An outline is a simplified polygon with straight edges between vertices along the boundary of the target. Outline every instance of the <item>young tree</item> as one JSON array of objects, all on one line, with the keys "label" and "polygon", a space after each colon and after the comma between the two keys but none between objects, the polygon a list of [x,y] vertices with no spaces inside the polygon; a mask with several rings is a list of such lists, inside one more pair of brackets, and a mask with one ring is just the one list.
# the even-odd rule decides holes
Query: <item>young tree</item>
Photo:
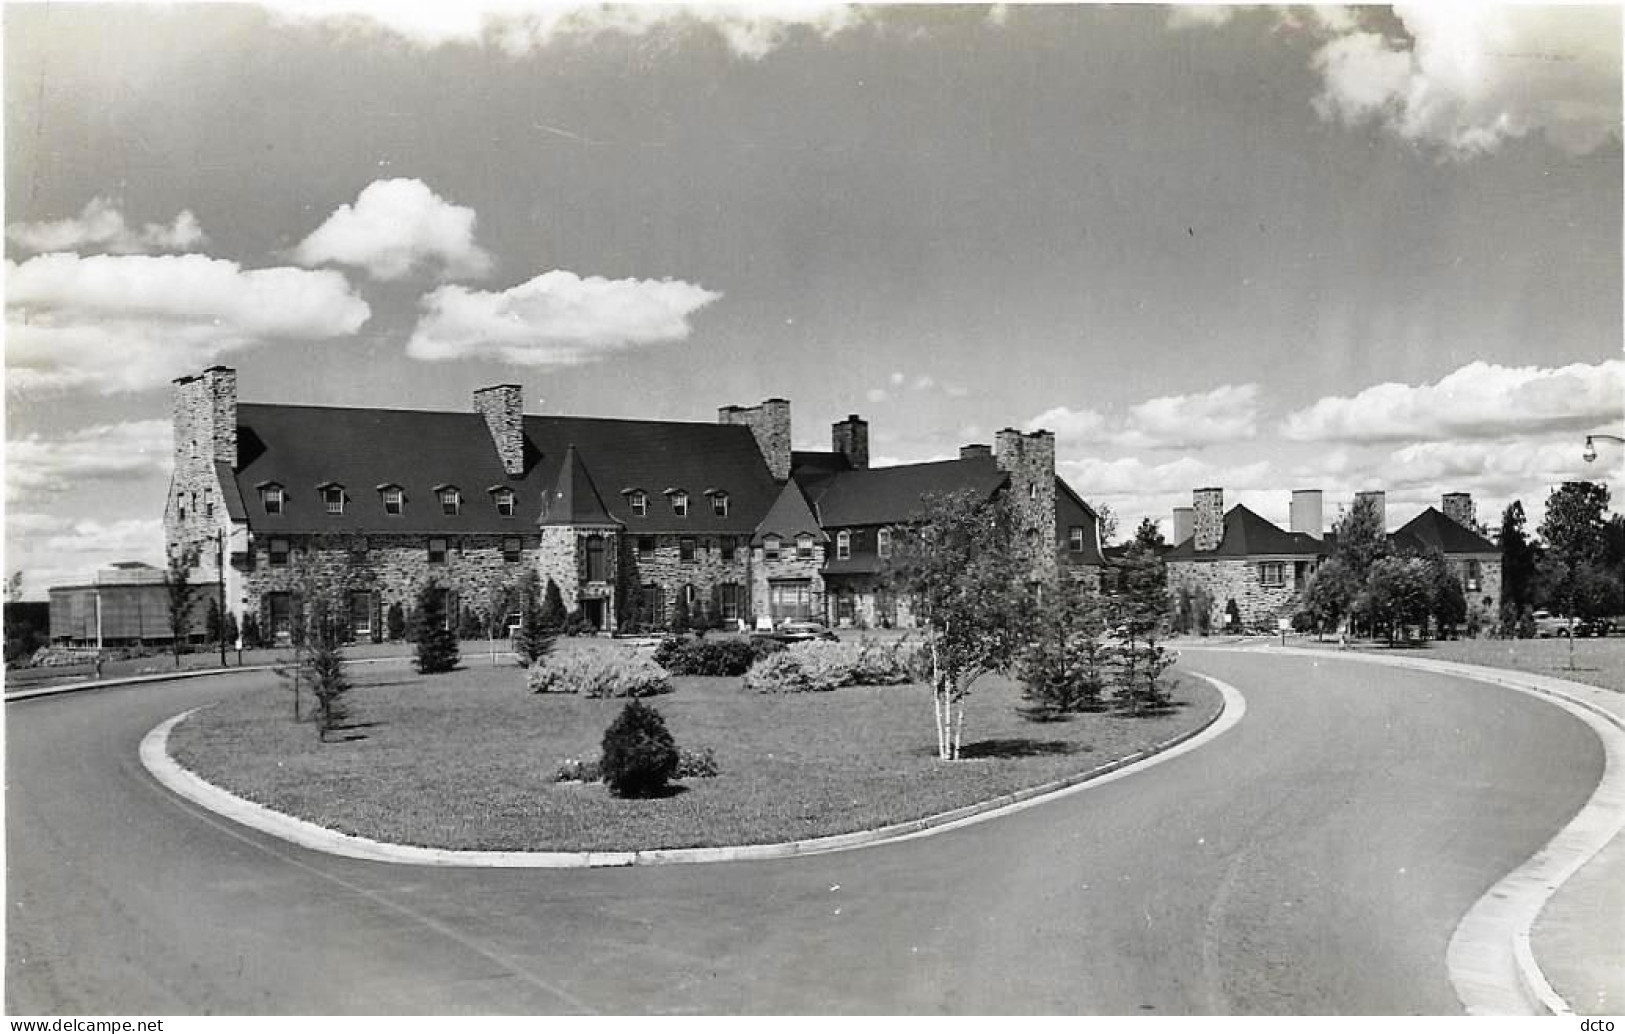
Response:
[{"label": "young tree", "polygon": [[192,616],[199,587],[190,581],[192,570],[197,560],[196,549],[184,548],[172,552],[169,558],[166,580],[167,607],[172,650],[175,668],[180,668],[180,659],[189,636]]},{"label": "young tree", "polygon": [[671,631],[680,634],[691,630],[694,626],[693,617],[689,603],[687,591],[679,586],[674,604],[673,615],[671,622]]},{"label": "young tree", "polygon": [[1092,507],[1095,511],[1097,516],[1100,541],[1102,547],[1109,546],[1115,538],[1119,529],[1119,518],[1108,504],[1099,504]]},{"label": "young tree", "polygon": [[1302,598],[1300,612],[1316,630],[1318,639],[1327,630],[1336,628],[1348,616],[1360,586],[1346,562],[1335,556],[1322,564],[1311,578]]},{"label": "young tree", "polygon": [[431,578],[420,589],[417,596],[418,634],[416,640],[415,664],[419,673],[432,674],[448,672],[456,667],[460,658],[457,636],[448,626],[446,592]]},{"label": "young tree", "polygon": [[1062,571],[1045,589],[1043,604],[1031,607],[1028,620],[1031,639],[1019,652],[1016,671],[1026,687],[1025,695],[1041,713],[1052,715],[1077,711],[1098,705],[1108,679],[1109,650],[1103,639],[1106,627],[1104,607],[1093,586]]},{"label": "young tree", "polygon": [[303,668],[316,704],[315,719],[319,740],[326,742],[330,733],[340,728],[350,715],[347,698],[351,685],[344,670],[344,655],[343,646],[348,630],[347,615],[332,592],[316,595],[307,609],[307,621],[304,638]]},{"label": "young tree", "polygon": [[[521,579],[518,590],[520,614],[520,626],[514,640],[513,648],[519,664],[528,668],[551,651],[556,641],[558,626],[545,622],[540,579],[535,570],[530,568]],[[562,600],[558,608],[562,613]]]},{"label": "young tree", "polygon": [[1450,568],[1448,561],[1442,554],[1435,551],[1424,557],[1429,583],[1430,597],[1429,614],[1433,620],[1439,638],[1454,638],[1458,626],[1468,621],[1468,603],[1461,580]]},{"label": "young tree", "polygon": [[1502,569],[1500,612],[1500,634],[1508,638],[1532,635],[1532,620],[1537,584],[1537,556],[1526,535],[1526,517],[1520,501],[1515,500],[1504,509],[1499,535]]},{"label": "young tree", "polygon": [[544,629],[555,632],[562,630],[568,618],[568,612],[563,600],[561,589],[550,576],[546,584],[546,589],[539,615],[541,625]]},{"label": "young tree", "polygon": [[1390,646],[1394,645],[1405,626],[1420,624],[1427,618],[1433,601],[1432,580],[1425,560],[1415,557],[1383,557],[1372,564],[1366,586],[1372,618],[1388,625]]},{"label": "young tree", "polygon": [[1177,658],[1161,644],[1167,633],[1169,620],[1169,599],[1166,587],[1166,568],[1161,557],[1138,538],[1121,561],[1121,591],[1115,600],[1112,615],[1123,641],[1117,649],[1116,698],[1136,715],[1167,705],[1168,693],[1162,677]]},{"label": "young tree", "polygon": [[1144,517],[1137,527],[1133,540],[1132,545],[1140,548],[1143,553],[1154,556],[1165,550],[1167,546],[1158,524],[1149,517]]},{"label": "young tree", "polygon": [[408,624],[403,609],[397,600],[388,607],[386,620],[388,636],[391,641],[399,641],[405,637]]},{"label": "young tree", "polygon": [[1343,562],[1358,587],[1348,609],[1349,618],[1356,620],[1373,618],[1370,594],[1366,591],[1369,573],[1374,563],[1390,554],[1390,547],[1382,517],[1373,498],[1357,497],[1352,507],[1342,515],[1334,525],[1337,541],[1333,556]]},{"label": "young tree", "polygon": [[[1582,603],[1596,603],[1597,572],[1587,569],[1600,567],[1606,554],[1608,522],[1605,515],[1609,500],[1609,489],[1601,483],[1579,481],[1563,483],[1548,496],[1545,516],[1539,530],[1551,560],[1549,571],[1552,608],[1571,618],[1581,614]],[[1591,582],[1591,589],[1582,593],[1582,582]]]},{"label": "young tree", "polygon": [[1020,580],[1023,567],[1015,547],[1009,503],[1001,498],[989,503],[968,490],[925,497],[920,517],[896,537],[886,576],[891,589],[910,600],[911,611],[924,627],[940,759],[957,760],[962,742],[965,699],[981,676],[1010,666],[1018,644],[1019,620],[1028,605]]}]

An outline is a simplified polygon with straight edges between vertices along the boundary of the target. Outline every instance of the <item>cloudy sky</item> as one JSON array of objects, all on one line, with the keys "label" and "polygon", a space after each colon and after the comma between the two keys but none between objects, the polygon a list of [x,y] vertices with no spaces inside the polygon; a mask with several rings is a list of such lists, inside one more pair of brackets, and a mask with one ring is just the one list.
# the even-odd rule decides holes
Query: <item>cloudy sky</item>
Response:
[{"label": "cloudy sky", "polygon": [[1588,467],[1579,457],[1585,431],[1625,432],[1621,310],[1620,7],[1239,8],[1134,6],[593,8],[292,2],[255,6],[5,5],[6,572],[23,570],[29,597],[119,559],[159,560],[170,445],[168,381],[214,362],[236,366],[243,400],[465,410],[476,386],[522,381],[530,412],[707,420],[720,405],[790,397],[798,446],[828,449],[828,425],[854,411],[868,418],[878,463],[943,458],[1007,425],[1055,430],[1062,473],[1085,498],[1114,507],[1128,530],[1210,484],[1283,524],[1292,488],[1325,489],[1328,520],[1355,489],[1386,488],[1395,526],[1448,491],[1472,491],[1487,522],[1513,497],[1538,514],[1551,485],[1606,475],[1617,501],[1625,490],[1618,448]]}]

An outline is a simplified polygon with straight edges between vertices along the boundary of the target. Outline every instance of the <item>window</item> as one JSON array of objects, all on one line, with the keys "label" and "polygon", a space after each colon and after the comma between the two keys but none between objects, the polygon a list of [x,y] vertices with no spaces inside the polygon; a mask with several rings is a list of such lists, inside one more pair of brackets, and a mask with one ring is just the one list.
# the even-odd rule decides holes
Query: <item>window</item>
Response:
[{"label": "window", "polygon": [[1081,526],[1071,526],[1068,530],[1068,548],[1070,552],[1077,553],[1081,553],[1084,549],[1084,528]]},{"label": "window", "polygon": [[1039,487],[1036,481],[1029,484],[1028,492],[1030,500],[1037,500],[1039,495]]},{"label": "window", "polygon": [[671,502],[674,516],[685,518],[688,516],[689,506],[689,498],[686,492],[678,491],[671,494]]},{"label": "window", "polygon": [[680,561],[686,563],[695,561],[695,539],[691,537],[682,537],[680,540]]},{"label": "window", "polygon": [[179,519],[184,521],[187,515],[186,500],[185,493],[178,493],[176,501]]},{"label": "window", "polygon": [[769,560],[776,560],[780,558],[781,542],[778,536],[770,535],[765,537],[763,541],[764,559]]},{"label": "window", "polygon": [[648,499],[647,494],[640,490],[634,491],[629,495],[629,502],[633,515],[640,517],[647,517]]},{"label": "window", "polygon": [[404,506],[404,494],[400,486],[386,486],[382,491],[382,496],[385,513],[389,515],[402,515]]},{"label": "window", "polygon": [[731,562],[735,560],[736,540],[733,536],[723,536],[720,540],[720,559],[725,562]]},{"label": "window", "polygon": [[290,550],[290,545],[288,540],[284,538],[271,538],[268,544],[268,561],[270,566],[277,567],[287,567]]},{"label": "window", "polygon": [[1268,562],[1259,564],[1260,574],[1260,583],[1265,587],[1282,587],[1285,583],[1285,564],[1281,562]]},{"label": "window", "polygon": [[445,564],[447,556],[447,539],[437,537],[428,539],[427,551],[429,564]]},{"label": "window", "polygon": [[283,637],[290,636],[292,631],[292,604],[290,595],[285,592],[275,592],[267,594],[269,633],[274,637]]},{"label": "window", "polygon": [[512,490],[506,489],[501,489],[494,493],[495,505],[500,517],[511,518],[515,516],[515,496]]},{"label": "window", "polygon": [[880,528],[877,533],[877,551],[880,558],[889,559],[892,554],[892,531],[888,528]]},{"label": "window", "polygon": [[796,543],[796,555],[798,559],[809,559],[813,557],[814,538],[809,534],[802,534],[797,536]]},{"label": "window", "polygon": [[608,580],[608,571],[605,539],[601,536],[592,536],[587,539],[585,544],[586,564],[586,577],[589,582],[604,582]]},{"label": "window", "polygon": [[650,560],[654,558],[656,550],[656,540],[654,536],[639,536],[637,539],[637,546],[638,556],[640,560]]},{"label": "window", "polygon": [[812,618],[812,598],[810,580],[774,580],[769,583],[769,600],[771,615],[774,620],[806,620]]},{"label": "window", "polygon": [[265,513],[282,513],[282,485],[260,485],[260,505],[265,507]]},{"label": "window", "polygon": [[850,559],[851,553],[851,531],[843,530],[838,532],[837,537],[836,559],[841,560]]},{"label": "window", "polygon": [[713,514],[718,517],[727,517],[729,512],[729,499],[726,493],[720,492],[716,492],[711,497]]},{"label": "window", "polygon": [[1464,588],[1468,591],[1476,591],[1480,588],[1481,570],[1481,562],[1477,560],[1469,560],[1466,564],[1466,576]]},{"label": "window", "polygon": [[638,620],[641,625],[648,626],[662,624],[664,620],[665,603],[663,590],[660,584],[651,582],[643,585],[638,600]]},{"label": "window", "polygon": [[460,511],[460,491],[454,487],[443,487],[438,490],[438,495],[443,515],[454,516],[458,515]]},{"label": "window", "polygon": [[330,485],[321,488],[326,513],[330,515],[343,515],[345,502],[345,494],[342,486]]},{"label": "window", "polygon": [[510,563],[518,562],[521,558],[522,548],[522,541],[518,536],[506,537],[502,540],[502,553],[504,561]]}]

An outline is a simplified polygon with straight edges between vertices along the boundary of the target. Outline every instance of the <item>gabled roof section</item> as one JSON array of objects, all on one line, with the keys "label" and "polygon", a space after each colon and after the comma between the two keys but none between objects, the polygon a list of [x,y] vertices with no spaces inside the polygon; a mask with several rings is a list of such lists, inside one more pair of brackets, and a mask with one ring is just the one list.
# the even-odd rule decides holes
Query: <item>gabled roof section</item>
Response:
[{"label": "gabled roof section", "polygon": [[567,445],[565,457],[556,480],[546,495],[542,514],[537,523],[542,526],[613,526],[621,523],[610,515],[575,447]]},{"label": "gabled roof section", "polygon": [[1177,544],[1165,557],[1167,561],[1287,556],[1315,557],[1329,554],[1331,548],[1328,544],[1305,533],[1285,531],[1239,503],[1226,513],[1222,541],[1216,550],[1197,552],[1194,548],[1194,537]]},{"label": "gabled roof section", "polygon": [[[1106,562],[1100,550],[1098,515],[1088,503],[1076,494],[1064,480],[1057,475],[1055,481],[1057,494],[1056,511],[1058,546],[1064,553],[1068,564],[1101,565]],[[1083,551],[1072,552],[1069,547],[1069,528],[1080,524],[1084,529]]]},{"label": "gabled roof section", "polygon": [[752,537],[752,545],[759,545],[770,534],[786,541],[792,541],[802,534],[811,534],[817,542],[828,542],[828,537],[820,527],[812,508],[798,483],[792,478],[786,482],[770,510],[757,527]]},{"label": "gabled roof section", "polygon": [[[511,534],[516,523],[540,519],[542,495],[557,483],[570,444],[594,482],[606,486],[683,487],[696,497],[707,486],[727,491],[731,501],[725,518],[702,506],[679,519],[665,507],[650,507],[647,517],[634,517],[628,499],[617,494],[599,500],[609,516],[642,533],[752,534],[779,492],[748,427],[738,425],[526,415],[522,422],[526,468],[517,476],[506,473],[481,414],[239,403],[239,467],[232,476],[244,496],[263,480],[293,486],[282,514],[247,513],[252,529],[271,532],[385,532],[449,534]],[[405,504],[401,515],[385,515],[379,497],[359,498],[340,515],[328,515],[308,486],[327,480],[354,486],[395,485],[404,490]],[[489,498],[466,502],[458,515],[443,514],[431,489],[439,485],[511,487],[517,496],[514,518],[502,518]]]},{"label": "gabled roof section", "polygon": [[1467,528],[1430,506],[1389,537],[1395,548],[1410,548],[1420,551],[1436,549],[1445,554],[1471,553],[1498,554],[1498,547],[1474,531]]},{"label": "gabled roof section", "polygon": [[925,497],[968,489],[984,500],[991,497],[1008,480],[1006,474],[998,469],[992,457],[979,457],[837,472],[807,484],[808,493],[825,527],[902,524],[919,517]]},{"label": "gabled roof section", "polygon": [[229,463],[217,460],[214,465],[216,477],[220,486],[222,498],[229,519],[233,521],[242,521],[247,519],[247,510],[240,487]]}]

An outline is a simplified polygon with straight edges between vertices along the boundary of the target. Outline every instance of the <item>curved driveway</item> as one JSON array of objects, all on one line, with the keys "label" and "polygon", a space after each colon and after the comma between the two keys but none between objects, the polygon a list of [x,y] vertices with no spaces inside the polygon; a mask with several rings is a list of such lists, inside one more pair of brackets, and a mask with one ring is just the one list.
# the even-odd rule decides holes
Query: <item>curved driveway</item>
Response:
[{"label": "curved driveway", "polygon": [[164,791],[138,764],[138,740],[161,719],[224,694],[268,687],[269,676],[246,675],[13,703],[7,707],[7,1012],[24,1013],[834,1012],[1439,1014],[1460,1012],[1445,969],[1446,945],[1459,918],[1488,887],[1550,839],[1584,802],[1602,773],[1601,745],[1579,721],[1526,695],[1430,674],[1375,669],[1346,662],[1214,653],[1187,662],[1239,687],[1249,700],[1245,721],[1204,748],[1127,778],[978,826],[848,853],[768,862],[597,870],[448,870],[385,865],[319,855],[225,822]]}]

